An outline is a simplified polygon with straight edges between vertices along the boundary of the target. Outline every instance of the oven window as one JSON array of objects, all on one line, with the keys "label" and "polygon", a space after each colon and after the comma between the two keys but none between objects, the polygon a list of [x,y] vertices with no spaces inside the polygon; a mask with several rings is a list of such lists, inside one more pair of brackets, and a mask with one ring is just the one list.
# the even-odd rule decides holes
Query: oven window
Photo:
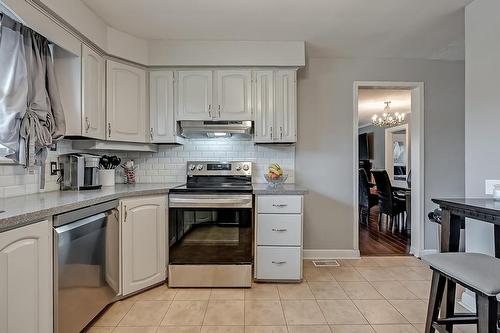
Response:
[{"label": "oven window", "polygon": [[172,208],[170,212],[169,221],[170,249],[169,260],[171,264],[244,264],[252,262],[252,218],[251,209],[186,209]]}]

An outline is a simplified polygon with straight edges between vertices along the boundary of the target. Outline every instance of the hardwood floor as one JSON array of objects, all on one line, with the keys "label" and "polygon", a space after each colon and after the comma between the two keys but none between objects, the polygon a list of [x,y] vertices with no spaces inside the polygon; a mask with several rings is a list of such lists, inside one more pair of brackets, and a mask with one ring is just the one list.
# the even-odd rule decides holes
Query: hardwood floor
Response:
[{"label": "hardwood floor", "polygon": [[379,230],[378,219],[378,206],[372,208],[370,213],[369,224],[370,225],[360,224],[359,229],[359,246],[361,255],[368,256],[372,256],[405,255],[409,254],[410,242],[410,237],[405,232],[401,233],[398,231],[393,232],[387,228],[387,223],[383,217],[382,228],[383,229]]}]

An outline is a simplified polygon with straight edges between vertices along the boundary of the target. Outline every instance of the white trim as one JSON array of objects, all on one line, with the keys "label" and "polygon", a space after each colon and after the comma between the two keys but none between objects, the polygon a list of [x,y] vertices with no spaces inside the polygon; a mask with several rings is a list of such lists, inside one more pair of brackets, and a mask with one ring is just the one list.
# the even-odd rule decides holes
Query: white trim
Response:
[{"label": "white trim", "polygon": [[[437,249],[424,249],[420,251],[420,255],[419,257],[432,254],[435,254],[439,252]],[[413,247],[410,248],[413,249]],[[413,254],[413,251],[412,252]]]},{"label": "white trim", "polygon": [[412,116],[411,123],[411,141],[412,147],[411,152],[412,184],[412,214],[411,218],[412,224],[412,237],[411,241],[413,254],[418,257],[424,249],[424,223],[425,211],[424,204],[425,200],[424,195],[424,181],[425,177],[424,172],[424,139],[424,82],[402,82],[380,81],[355,81],[353,85],[353,143],[354,147],[353,164],[353,182],[354,186],[353,197],[353,210],[354,214],[353,233],[353,246],[355,250],[359,250],[359,232],[358,209],[358,131],[359,114],[358,113],[358,89],[365,86],[372,87],[380,87],[398,89],[407,89],[411,90],[411,112]]},{"label": "white trim", "polygon": [[338,249],[340,250],[330,249],[303,249],[303,258],[306,259],[355,259],[360,257],[359,250],[346,250]]}]

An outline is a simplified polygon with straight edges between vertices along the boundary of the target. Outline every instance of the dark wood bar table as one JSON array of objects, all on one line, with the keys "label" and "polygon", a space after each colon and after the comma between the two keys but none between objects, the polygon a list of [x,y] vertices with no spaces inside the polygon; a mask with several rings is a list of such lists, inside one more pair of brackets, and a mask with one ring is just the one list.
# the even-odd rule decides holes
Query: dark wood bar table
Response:
[{"label": "dark wood bar table", "polygon": [[432,199],[433,202],[439,205],[442,210],[441,233],[441,244],[440,248],[441,252],[459,252],[460,228],[465,218],[469,218],[493,224],[494,226],[495,256],[500,259],[500,202],[497,202],[492,199],[466,198],[458,198],[454,199]]},{"label": "dark wood bar table", "polygon": [[[500,202],[497,202],[492,199],[466,198],[458,198],[454,199],[432,199],[433,202],[439,205],[442,211],[440,252],[459,252],[460,230],[464,223],[465,218],[486,222],[494,225],[494,231],[495,257],[500,259]],[[446,300],[443,305],[442,310],[448,318],[454,311],[455,296],[456,288],[456,283],[448,283],[446,290]]]}]

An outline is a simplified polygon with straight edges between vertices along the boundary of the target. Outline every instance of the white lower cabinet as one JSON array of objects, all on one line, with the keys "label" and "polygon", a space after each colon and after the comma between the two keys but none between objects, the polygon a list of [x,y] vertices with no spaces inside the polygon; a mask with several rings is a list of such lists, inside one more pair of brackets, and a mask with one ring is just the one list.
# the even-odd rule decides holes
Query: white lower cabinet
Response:
[{"label": "white lower cabinet", "polygon": [[48,333],[52,332],[52,305],[53,301],[52,266],[52,226],[48,220],[0,233],[0,333]]},{"label": "white lower cabinet", "polygon": [[301,247],[257,246],[257,278],[267,280],[297,280],[301,278]]},{"label": "white lower cabinet", "polygon": [[166,204],[167,200],[166,196],[155,196],[151,197],[145,197],[125,199],[120,201],[121,220],[122,276],[122,290],[124,296],[139,290],[149,287],[166,279]]},{"label": "white lower cabinet", "polygon": [[302,252],[303,248],[302,244],[303,214],[303,196],[299,195],[258,195],[256,199],[256,244],[255,267],[255,278],[258,280],[275,280],[298,281],[302,280]]}]

